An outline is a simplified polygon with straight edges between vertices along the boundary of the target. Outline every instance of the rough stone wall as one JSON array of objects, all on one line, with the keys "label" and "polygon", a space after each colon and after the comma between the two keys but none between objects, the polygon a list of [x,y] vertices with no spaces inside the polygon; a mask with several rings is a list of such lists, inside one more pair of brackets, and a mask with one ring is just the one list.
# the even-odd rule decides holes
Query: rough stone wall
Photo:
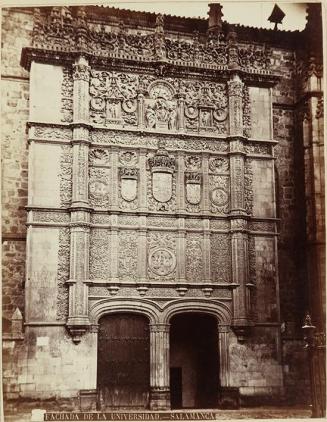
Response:
[{"label": "rough stone wall", "polygon": [[273,90],[273,137],[278,143],[274,149],[276,160],[275,166],[276,188],[277,218],[279,218],[278,256],[279,270],[279,289],[281,320],[285,325],[283,336],[283,355],[285,396],[287,401],[295,401],[300,397],[309,397],[308,376],[303,346],[301,328],[306,302],[306,277],[304,235],[305,231],[304,196],[303,149],[301,140],[297,128],[296,112],[294,105],[296,101],[295,52],[287,50],[275,49],[272,54],[273,68],[276,73],[280,75],[280,80]]},{"label": "rough stone wall", "polygon": [[2,140],[2,227],[3,249],[3,305],[4,329],[9,329],[8,323],[17,306],[23,313],[24,307],[24,299],[26,216],[25,206],[27,202],[28,175],[26,122],[28,118],[29,102],[29,73],[20,66],[20,60],[22,47],[31,45],[33,19],[31,14],[13,9],[2,9],[2,73],[1,77],[2,103],[2,120],[1,124]]}]

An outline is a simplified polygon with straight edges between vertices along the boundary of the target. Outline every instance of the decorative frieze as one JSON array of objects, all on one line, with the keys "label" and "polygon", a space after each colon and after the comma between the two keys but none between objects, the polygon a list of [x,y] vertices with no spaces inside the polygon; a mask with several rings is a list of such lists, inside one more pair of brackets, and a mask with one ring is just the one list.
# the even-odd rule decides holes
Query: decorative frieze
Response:
[{"label": "decorative frieze", "polygon": [[64,208],[71,206],[72,196],[72,167],[73,159],[72,150],[71,146],[66,145],[61,147],[60,172],[60,197],[61,207]]},{"label": "decorative frieze", "polygon": [[71,69],[67,67],[63,67],[63,77],[61,93],[61,100],[62,104],[61,109],[62,118],[61,121],[67,123],[71,123],[73,119],[73,79]]}]

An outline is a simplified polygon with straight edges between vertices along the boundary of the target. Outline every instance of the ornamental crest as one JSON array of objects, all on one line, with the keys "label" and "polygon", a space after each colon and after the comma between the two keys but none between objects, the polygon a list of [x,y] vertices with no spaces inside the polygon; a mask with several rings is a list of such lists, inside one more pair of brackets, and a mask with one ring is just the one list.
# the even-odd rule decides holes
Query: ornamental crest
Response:
[{"label": "ornamental crest", "polygon": [[120,170],[121,184],[121,195],[123,199],[129,202],[133,201],[137,196],[137,185],[138,173],[138,169],[132,168],[121,168]]},{"label": "ornamental crest", "polygon": [[199,173],[185,173],[186,191],[186,198],[189,203],[193,205],[196,205],[200,203],[201,199],[201,174]]},{"label": "ornamental crest", "polygon": [[166,149],[165,150],[164,142],[160,141],[158,146],[159,146],[157,151],[155,155],[148,160],[149,165],[151,169],[152,177],[152,194],[155,199],[160,202],[168,202],[172,196],[173,174],[175,170],[176,161],[174,157],[170,157]]}]

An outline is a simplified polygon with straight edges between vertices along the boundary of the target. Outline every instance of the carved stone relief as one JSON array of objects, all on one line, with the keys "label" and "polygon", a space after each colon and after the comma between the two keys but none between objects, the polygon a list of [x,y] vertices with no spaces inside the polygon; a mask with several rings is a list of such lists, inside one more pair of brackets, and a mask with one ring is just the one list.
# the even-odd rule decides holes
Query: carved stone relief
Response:
[{"label": "carved stone relief", "polygon": [[70,141],[72,138],[72,130],[67,128],[57,127],[52,127],[46,126],[48,127],[40,126],[34,126],[32,129],[33,133],[32,138],[48,140],[55,140]]},{"label": "carved stone relief", "polygon": [[202,282],[204,277],[203,251],[203,238],[201,234],[187,234],[186,239],[186,278],[188,282]]},{"label": "carved stone relief", "polygon": [[119,279],[129,281],[136,280],[137,274],[137,263],[138,259],[137,240],[137,232],[128,230],[124,230],[119,232],[119,252],[118,273]]},{"label": "carved stone relief", "polygon": [[72,150],[71,146],[65,145],[61,147],[60,171],[60,199],[62,208],[68,207],[71,205],[72,195],[72,165],[73,159],[72,154]]},{"label": "carved stone relief", "polygon": [[150,231],[147,237],[148,251],[148,275],[150,279],[155,279],[159,280],[164,279],[174,279],[176,274],[176,241],[173,234],[164,232],[158,232]]},{"label": "carved stone relief", "polygon": [[216,175],[209,175],[209,193],[211,204],[211,212],[218,214],[228,214],[229,210],[230,197],[229,178],[228,176]]},{"label": "carved stone relief", "polygon": [[144,116],[145,126],[150,129],[154,129],[177,130],[177,103],[174,99],[175,92],[173,86],[168,82],[161,80],[152,83],[148,88],[150,97],[145,100],[145,114]]},{"label": "carved stone relief", "polygon": [[65,212],[49,212],[33,211],[33,222],[38,222],[59,223],[64,223],[68,224],[70,221],[70,214]]},{"label": "carved stone relief", "polygon": [[138,205],[137,195],[138,189],[138,169],[134,168],[125,167],[119,169],[119,203],[120,208],[126,210],[133,210],[137,209]]},{"label": "carved stone relief", "polygon": [[187,212],[200,212],[200,206],[202,195],[202,174],[197,172],[185,172],[185,185],[186,207]]},{"label": "carved stone relief", "polygon": [[226,158],[218,157],[214,157],[216,158],[210,158],[209,163],[209,170],[213,173],[225,173],[229,171],[229,160]]},{"label": "carved stone relief", "polygon": [[91,73],[89,94],[90,92],[90,118],[93,123],[108,125],[124,125],[135,126],[137,123],[137,103],[136,99],[137,95],[138,77],[139,76],[125,73],[92,70]]},{"label": "carved stone relief", "polygon": [[244,169],[244,196],[245,208],[246,212],[250,215],[252,215],[253,209],[253,176],[252,161],[248,159],[245,160]]},{"label": "carved stone relief", "polygon": [[[130,132],[118,132],[113,133],[103,130],[98,129],[91,132],[91,139],[94,144],[100,144],[131,147],[130,145],[140,148],[157,148],[158,142],[161,138],[148,133],[147,136],[140,136]],[[229,148],[229,143],[226,141],[221,139],[217,140],[217,139],[212,140],[189,137],[186,139],[171,139],[167,140],[167,148],[176,150],[207,152],[227,152]]]},{"label": "carved stone relief", "polygon": [[57,320],[65,320],[68,315],[68,299],[69,295],[68,288],[66,282],[69,278],[70,254],[70,228],[61,228],[59,231],[59,241],[58,260],[57,281],[58,285],[57,308]]},{"label": "carved stone relief", "polygon": [[110,158],[110,154],[108,150],[107,149],[99,148],[94,148],[90,150],[89,155],[89,164],[92,166],[109,166]]},{"label": "carved stone relief", "polygon": [[119,152],[119,162],[124,166],[135,166],[138,162],[138,156],[136,152],[134,151],[128,150],[124,150]]},{"label": "carved stone relief", "polygon": [[110,242],[110,230],[106,229],[97,229],[95,228],[91,230],[90,237],[90,266],[89,264],[90,279],[95,279],[108,280],[110,276],[110,264],[111,260],[110,251],[111,247]]},{"label": "carved stone relief", "polygon": [[211,278],[212,282],[218,282],[227,283],[231,282],[231,242],[229,234],[212,234],[210,238],[210,248],[211,270]]},{"label": "carved stone relief", "polygon": [[176,159],[167,152],[164,142],[159,141],[158,145],[158,149],[156,153],[148,158],[148,163],[151,171],[151,175],[148,175],[148,206],[150,210],[163,211],[174,211],[176,204],[176,177],[174,173],[176,165]]},{"label": "carved stone relief", "polygon": [[110,189],[110,170],[103,168],[93,168],[95,167],[89,169],[89,197],[91,205],[97,207],[101,208],[105,208],[109,207]]},{"label": "carved stone relief", "polygon": [[62,116],[61,121],[67,123],[72,122],[73,118],[73,82],[72,73],[69,68],[65,67],[63,70],[63,79],[61,93],[62,98],[61,103],[62,101],[61,112]]},{"label": "carved stone relief", "polygon": [[244,85],[243,88],[243,135],[247,137],[251,137],[251,106],[249,94],[249,89],[247,85]]}]

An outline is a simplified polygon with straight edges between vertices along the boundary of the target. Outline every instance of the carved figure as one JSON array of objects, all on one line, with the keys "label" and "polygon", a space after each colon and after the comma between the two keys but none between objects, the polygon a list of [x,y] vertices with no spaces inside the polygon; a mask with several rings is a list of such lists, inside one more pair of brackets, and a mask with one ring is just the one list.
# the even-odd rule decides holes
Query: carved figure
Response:
[{"label": "carved figure", "polygon": [[154,107],[149,104],[146,109],[145,115],[146,119],[146,126],[149,128],[155,128],[156,126],[156,114],[154,110]]},{"label": "carved figure", "polygon": [[210,112],[208,110],[204,110],[203,112],[202,110],[201,119],[201,126],[205,127],[209,127],[210,125]]},{"label": "carved figure", "polygon": [[158,99],[155,106],[157,119],[161,122],[167,122],[168,118],[168,107],[166,102],[164,99],[160,98],[161,99]]},{"label": "carved figure", "polygon": [[176,125],[177,113],[175,105],[173,105],[169,108],[168,121],[168,129],[173,130],[171,129],[176,129]]}]

